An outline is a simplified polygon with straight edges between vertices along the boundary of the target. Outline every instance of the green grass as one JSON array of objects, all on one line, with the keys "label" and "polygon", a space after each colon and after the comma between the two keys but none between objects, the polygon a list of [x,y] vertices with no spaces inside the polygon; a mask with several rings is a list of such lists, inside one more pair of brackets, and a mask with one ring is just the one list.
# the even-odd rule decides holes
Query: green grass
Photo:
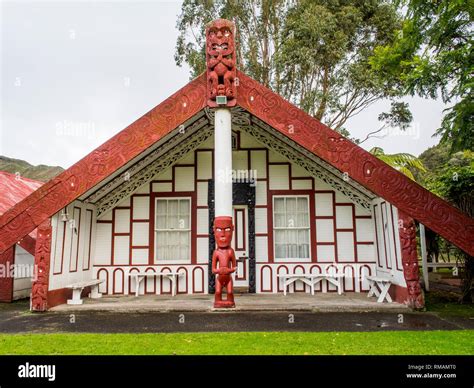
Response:
[{"label": "green grass", "polygon": [[0,334],[0,354],[5,355],[78,355],[174,355],[343,355],[415,355],[419,354],[442,355],[474,355],[474,330],[462,330],[460,331],[411,331],[389,332],[366,332],[302,333],[298,332],[218,333],[129,334],[26,334]]},{"label": "green grass", "polygon": [[456,317],[466,317],[464,318],[474,317],[474,304],[460,304],[459,301],[460,297],[458,294],[452,293],[445,291],[439,291],[438,290],[425,293],[426,311],[434,312],[447,317],[451,316]]}]

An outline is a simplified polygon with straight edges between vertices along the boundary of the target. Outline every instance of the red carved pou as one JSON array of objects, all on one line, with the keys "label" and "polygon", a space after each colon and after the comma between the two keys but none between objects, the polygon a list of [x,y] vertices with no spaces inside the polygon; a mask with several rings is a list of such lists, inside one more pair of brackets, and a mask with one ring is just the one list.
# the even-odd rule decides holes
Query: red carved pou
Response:
[{"label": "red carved pou", "polygon": [[[236,260],[234,251],[231,245],[233,230],[232,217],[222,216],[214,218],[214,233],[217,247],[214,251],[212,259],[212,273],[216,275],[216,284],[214,308],[230,308],[235,306],[233,291],[233,285],[232,274],[236,269]],[[226,288],[227,294],[227,300],[222,300],[222,292],[224,288]]]},{"label": "red carved pou", "polygon": [[[211,107],[224,106],[231,107],[236,105],[236,74],[235,45],[234,40],[235,30],[235,26],[233,22],[223,19],[218,19],[208,24],[206,28],[206,52],[207,74],[207,87],[208,105]],[[223,96],[227,97],[227,105],[218,105],[216,102],[216,96]]]},{"label": "red carved pou", "polygon": [[408,298],[406,302],[409,306],[409,307],[419,309],[424,307],[424,299],[420,284],[416,237],[416,228],[414,220],[405,213],[399,209],[398,213],[399,223],[399,233],[401,245],[402,263],[404,275],[407,284]]},{"label": "red carved pou", "polygon": [[46,311],[48,307],[47,304],[47,298],[49,282],[50,257],[51,255],[51,244],[52,228],[50,219],[47,219],[38,227],[35,254],[35,275],[36,279],[33,281],[32,288],[32,292],[31,309],[34,311]]}]

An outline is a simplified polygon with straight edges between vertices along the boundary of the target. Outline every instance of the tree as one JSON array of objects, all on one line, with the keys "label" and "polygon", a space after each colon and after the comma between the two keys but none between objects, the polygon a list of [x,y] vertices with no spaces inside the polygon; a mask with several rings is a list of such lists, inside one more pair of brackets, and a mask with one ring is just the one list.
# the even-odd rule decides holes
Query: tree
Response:
[{"label": "tree", "polygon": [[[450,202],[462,211],[472,217],[474,217],[474,152],[466,150],[455,154],[446,162],[442,168],[438,168],[438,172],[429,177],[426,184],[429,189]],[[462,279],[462,296],[461,301],[465,303],[472,303],[472,298],[474,274],[474,257],[470,256],[462,251],[458,250],[458,255],[464,258],[464,268],[461,273]]]},{"label": "tree", "polygon": [[213,19],[221,17],[234,20],[237,27],[237,59],[239,67],[249,75],[331,127],[342,132],[346,121],[379,99],[399,97],[400,93],[397,82],[389,82],[370,66],[369,59],[374,55],[376,47],[389,45],[394,42],[395,31],[401,27],[400,19],[394,6],[386,1],[368,0],[301,0],[297,1],[283,0],[218,0],[214,1],[196,0],[184,0],[177,25],[180,32],[177,42],[175,56],[176,63],[180,65],[186,62],[191,68],[192,78],[205,71],[205,25]]},{"label": "tree", "polygon": [[375,54],[370,60],[371,66],[391,83],[398,83],[403,91],[412,95],[416,94],[423,97],[436,98],[440,95],[444,102],[451,105],[446,111],[441,125],[436,134],[441,136],[441,142],[451,144],[451,152],[474,148],[474,110],[473,91],[474,83],[473,21],[474,8],[471,0],[395,0],[394,4],[407,10],[402,28],[392,43],[374,48]]},{"label": "tree", "polygon": [[408,153],[386,154],[382,148],[378,147],[373,147],[369,152],[392,167],[396,169],[413,180],[415,180],[412,170],[418,170],[416,171],[426,172],[422,162],[416,157]]}]

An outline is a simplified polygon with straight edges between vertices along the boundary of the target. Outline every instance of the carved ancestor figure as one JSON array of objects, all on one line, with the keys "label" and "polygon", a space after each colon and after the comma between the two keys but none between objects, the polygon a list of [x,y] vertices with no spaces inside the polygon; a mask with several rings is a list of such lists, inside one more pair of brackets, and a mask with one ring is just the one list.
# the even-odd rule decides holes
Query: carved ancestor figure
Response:
[{"label": "carved ancestor figure", "polygon": [[408,296],[407,303],[411,308],[419,309],[424,307],[424,297],[419,282],[419,271],[416,240],[416,228],[414,220],[401,210],[398,211],[399,223],[399,233],[401,245],[402,262],[404,275],[407,285]]},{"label": "carved ancestor figure", "polygon": [[[233,285],[232,274],[236,269],[236,260],[234,251],[231,245],[233,230],[232,218],[221,216],[214,219],[214,233],[217,247],[214,251],[212,259],[212,273],[216,275],[216,284],[214,308],[226,308],[235,307],[233,291]],[[227,294],[227,300],[222,300],[222,292],[224,288],[226,288]]]},{"label": "carved ancestor figure", "polygon": [[236,105],[236,87],[235,83],[236,75],[234,34],[235,28],[233,22],[223,19],[219,19],[212,22],[207,26],[206,33],[206,45],[207,75],[208,105],[212,107],[216,107],[216,96],[227,96],[227,101],[226,106],[230,107]]}]

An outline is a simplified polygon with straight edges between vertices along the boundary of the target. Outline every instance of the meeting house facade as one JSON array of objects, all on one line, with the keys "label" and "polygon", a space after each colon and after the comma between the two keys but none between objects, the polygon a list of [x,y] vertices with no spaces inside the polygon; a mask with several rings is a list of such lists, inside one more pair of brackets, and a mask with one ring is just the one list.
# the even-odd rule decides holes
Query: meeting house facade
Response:
[{"label": "meeting house facade", "polygon": [[[216,20],[207,29],[207,71],[67,170],[41,187],[0,217],[0,252],[4,252],[37,227],[35,258],[38,271],[32,290],[32,310],[42,311],[67,301],[72,295],[72,284],[97,280],[98,290],[103,296],[140,295],[208,294],[215,292],[216,277],[211,268],[216,242],[213,228],[216,217],[231,217],[233,225],[232,245],[236,260],[236,269],[232,276],[234,289],[242,293],[275,294],[284,292],[284,275],[340,273],[342,293],[368,293],[368,277],[391,277],[390,295],[397,301],[419,309],[424,303],[419,279],[415,220],[432,229],[470,254],[474,253],[473,220],[339,134],[303,112],[236,68],[233,46],[233,24],[224,20]],[[323,281],[316,284],[315,293],[340,291],[332,282]],[[310,285],[295,280],[289,287],[289,292],[310,292]],[[137,288],[138,274],[147,274]],[[90,290],[86,287],[80,291],[85,295]]]}]

